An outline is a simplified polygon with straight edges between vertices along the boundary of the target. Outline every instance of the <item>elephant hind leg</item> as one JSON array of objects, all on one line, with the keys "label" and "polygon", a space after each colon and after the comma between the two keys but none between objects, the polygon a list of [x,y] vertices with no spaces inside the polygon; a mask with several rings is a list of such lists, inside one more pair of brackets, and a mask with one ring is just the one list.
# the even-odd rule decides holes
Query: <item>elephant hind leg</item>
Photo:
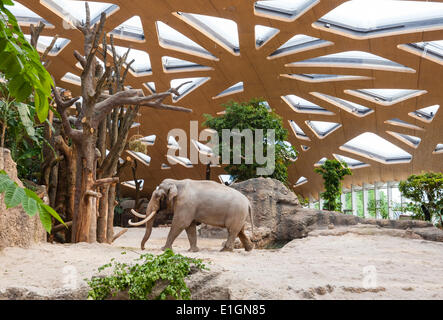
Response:
[{"label": "elephant hind leg", "polygon": [[247,236],[244,231],[244,225],[242,229],[239,233],[238,236],[244,247],[246,251],[250,251],[253,250],[254,246],[253,244]]},{"label": "elephant hind leg", "polygon": [[233,251],[235,239],[236,239],[238,234],[239,234],[239,231],[233,231],[232,229],[228,229],[228,235],[227,242],[226,240],[224,247],[220,250],[223,251]]},{"label": "elephant hind leg", "polygon": [[199,250],[199,248],[197,246],[197,237],[196,224],[194,221],[189,227],[185,229],[190,243],[190,247],[189,251],[194,252],[200,251]]}]

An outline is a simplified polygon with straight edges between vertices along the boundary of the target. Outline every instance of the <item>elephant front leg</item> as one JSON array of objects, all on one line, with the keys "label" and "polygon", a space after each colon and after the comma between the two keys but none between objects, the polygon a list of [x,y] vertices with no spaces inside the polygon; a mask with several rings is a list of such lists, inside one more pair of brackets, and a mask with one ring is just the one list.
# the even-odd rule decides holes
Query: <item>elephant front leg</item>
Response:
[{"label": "elephant front leg", "polygon": [[185,229],[190,243],[190,247],[189,251],[194,252],[198,252],[199,250],[199,248],[197,246],[197,237],[196,224],[194,221],[189,227]]},{"label": "elephant front leg", "polygon": [[178,236],[184,229],[175,225],[173,223],[167,238],[167,241],[164,247],[162,247],[162,250],[171,249],[172,251],[172,245],[175,240]]}]

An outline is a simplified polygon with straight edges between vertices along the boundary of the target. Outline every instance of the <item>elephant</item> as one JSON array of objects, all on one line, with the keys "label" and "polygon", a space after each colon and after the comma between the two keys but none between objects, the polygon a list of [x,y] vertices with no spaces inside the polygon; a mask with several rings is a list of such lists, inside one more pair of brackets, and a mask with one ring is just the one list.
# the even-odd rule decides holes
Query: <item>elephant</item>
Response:
[{"label": "elephant", "polygon": [[235,189],[213,181],[185,179],[184,180],[164,179],[153,193],[147,207],[145,216],[132,209],[132,214],[144,220],[136,223],[129,221],[129,225],[136,226],[146,224],[146,231],[141,243],[142,251],[151,234],[155,215],[160,209],[162,201],[166,201],[167,206],[172,209],[173,213],[172,225],[168,235],[166,243],[162,250],[171,249],[174,241],[182,231],[186,230],[190,246],[189,251],[195,252],[199,250],[197,246],[197,231],[196,227],[198,223],[204,223],[209,225],[228,228],[228,237],[221,251],[233,251],[234,241],[238,235],[246,251],[251,251],[254,245],[245,233],[245,223],[249,213],[253,233],[253,219],[250,202],[247,197]]}]

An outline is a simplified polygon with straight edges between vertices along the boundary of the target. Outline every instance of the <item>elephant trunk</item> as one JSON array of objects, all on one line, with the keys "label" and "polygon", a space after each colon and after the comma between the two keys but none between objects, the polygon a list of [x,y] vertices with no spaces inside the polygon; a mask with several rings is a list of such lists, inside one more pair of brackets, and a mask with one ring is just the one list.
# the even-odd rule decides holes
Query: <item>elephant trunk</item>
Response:
[{"label": "elephant trunk", "polygon": [[149,240],[152,230],[154,222],[154,219],[152,219],[147,223],[146,228],[145,234],[144,236],[141,243],[141,250],[144,250],[145,248],[145,243]]}]

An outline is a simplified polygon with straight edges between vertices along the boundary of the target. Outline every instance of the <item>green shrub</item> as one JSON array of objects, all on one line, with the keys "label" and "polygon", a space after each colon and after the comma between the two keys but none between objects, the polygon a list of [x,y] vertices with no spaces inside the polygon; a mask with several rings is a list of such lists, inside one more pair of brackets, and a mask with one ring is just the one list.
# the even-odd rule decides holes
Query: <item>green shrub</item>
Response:
[{"label": "green shrub", "polygon": [[170,298],[188,300],[192,297],[190,291],[183,280],[190,274],[191,269],[207,269],[200,259],[195,259],[183,256],[179,254],[174,254],[172,250],[168,249],[163,253],[157,256],[150,254],[144,254],[134,261],[140,261],[142,262],[131,265],[123,263],[115,262],[113,258],[110,263],[102,266],[97,270],[102,271],[113,266],[113,271],[111,275],[103,277],[99,276],[92,277],[87,283],[91,289],[87,297],[94,300],[103,300],[115,295],[119,292],[128,291],[129,300],[149,300],[152,290],[158,281],[165,281],[169,282],[165,289],[152,299],[159,300],[164,300]]}]

